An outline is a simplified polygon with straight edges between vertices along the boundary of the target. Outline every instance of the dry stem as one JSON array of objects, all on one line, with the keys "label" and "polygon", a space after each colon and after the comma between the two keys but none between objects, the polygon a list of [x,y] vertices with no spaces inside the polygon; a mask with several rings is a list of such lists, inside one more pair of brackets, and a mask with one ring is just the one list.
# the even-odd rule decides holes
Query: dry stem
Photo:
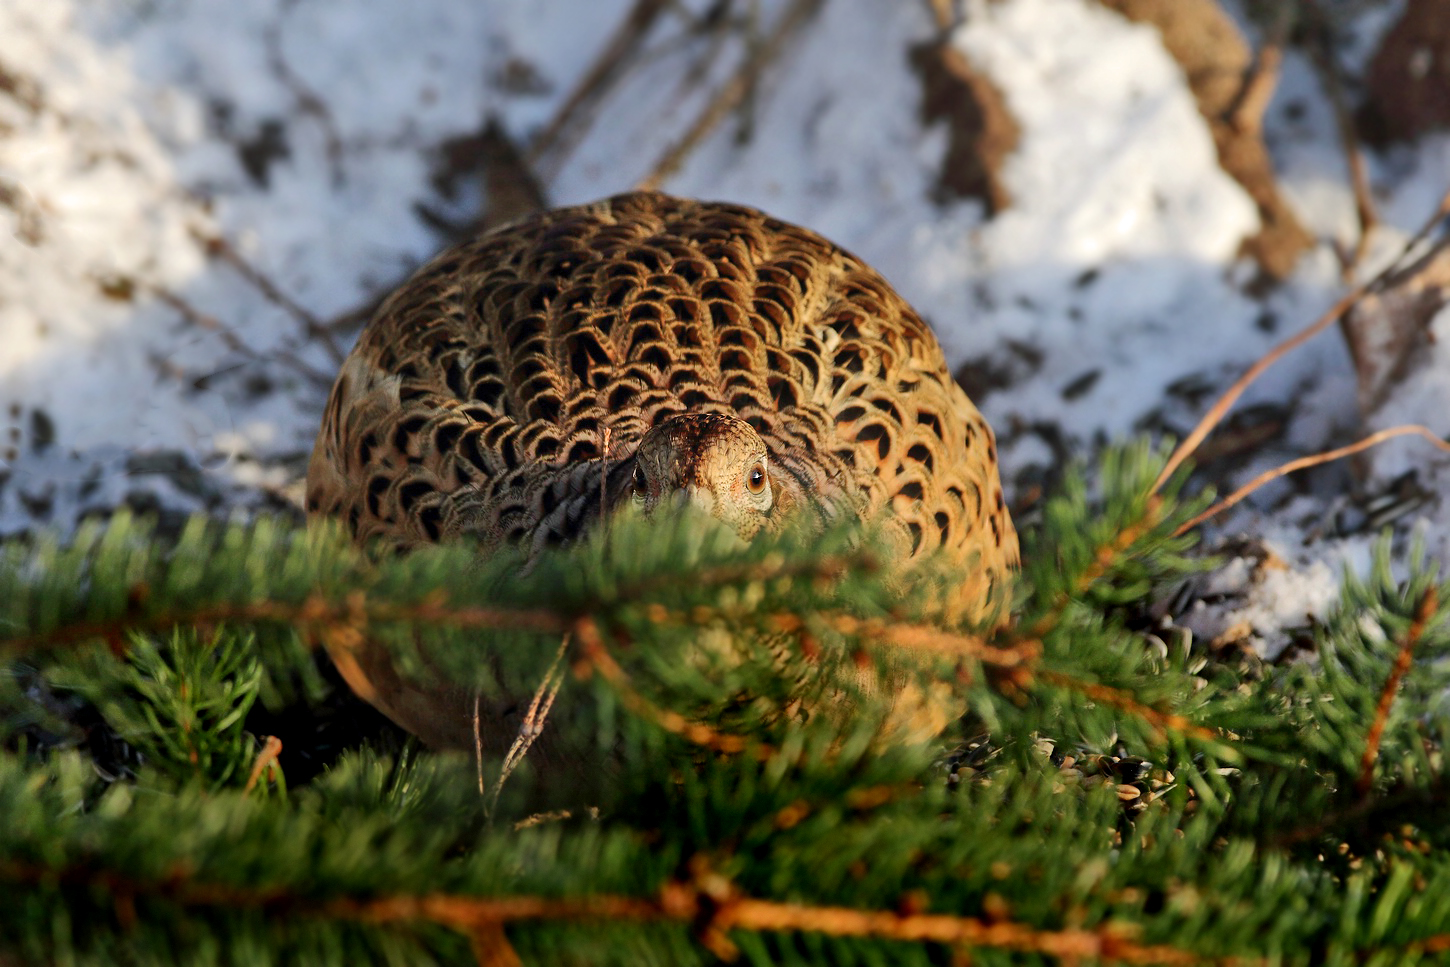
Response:
[{"label": "dry stem", "polygon": [[[585,110],[601,101],[625,75],[659,16],[670,6],[670,0],[636,0],[635,4],[575,88],[563,102],[556,114],[535,140],[529,151],[529,160],[537,164],[554,151],[565,152],[581,136],[590,119]],[[576,126],[580,129],[571,133],[569,129]]]},{"label": "dry stem", "polygon": [[208,254],[219,258],[259,291],[263,296],[302,324],[308,336],[318,341],[335,364],[342,364],[344,355],[334,340],[332,332],[324,322],[289,296],[263,272],[244,258],[225,237],[193,229],[192,235]]},{"label": "dry stem", "polygon": [[539,686],[536,690],[522,722],[517,736],[507,752],[486,813],[491,816],[496,808],[503,786],[541,733],[564,679],[563,660],[571,638],[568,633],[562,636],[560,645]]},{"label": "dry stem", "polygon": [[1356,286],[1338,300],[1332,307],[1310,326],[1274,347],[1229,387],[1175,450],[1152,487],[1152,492],[1156,493],[1220,422],[1246,389],[1265,371],[1286,354],[1304,343],[1337,320],[1367,293],[1376,290],[1390,278],[1408,253],[1433,232],[1436,227],[1450,212],[1450,190],[1446,191],[1436,210],[1416,234],[1408,240],[1396,259],[1370,281]]},{"label": "dry stem", "polygon": [[668,177],[678,170],[695,147],[729,114],[743,104],[765,70],[779,58],[801,27],[818,11],[825,0],[792,0],[768,32],[767,39],[749,53],[736,71],[715,93],[691,127],[663,153],[650,170],[635,186],[641,190],[655,190]]},{"label": "dry stem", "polygon": [[[161,301],[184,317],[190,323],[217,334],[227,348],[253,362],[265,363],[269,361],[268,356],[258,352],[246,343],[229,327],[218,318],[200,310],[176,293],[159,285],[147,284],[146,288]],[[293,353],[280,350],[274,353],[276,359],[286,364],[312,383],[321,387],[330,387],[333,381],[332,377],[311,366]]]},{"label": "dry stem", "polygon": [[1362,150],[1353,118],[1348,108],[1340,76],[1331,48],[1331,41],[1328,35],[1329,25],[1315,0],[1308,0],[1303,6],[1313,22],[1309,46],[1313,60],[1318,68],[1335,115],[1337,127],[1350,176],[1360,233],[1344,264],[1344,278],[1350,278],[1363,259],[1371,232],[1379,222]]},{"label": "dry stem", "polygon": [[1394,437],[1416,435],[1423,437],[1443,451],[1450,452],[1450,445],[1423,425],[1401,425],[1376,432],[1352,444],[1321,453],[1294,459],[1264,472],[1179,527],[1175,532],[1176,537],[1233,506],[1270,481],[1299,470],[1333,461],[1362,451]]}]

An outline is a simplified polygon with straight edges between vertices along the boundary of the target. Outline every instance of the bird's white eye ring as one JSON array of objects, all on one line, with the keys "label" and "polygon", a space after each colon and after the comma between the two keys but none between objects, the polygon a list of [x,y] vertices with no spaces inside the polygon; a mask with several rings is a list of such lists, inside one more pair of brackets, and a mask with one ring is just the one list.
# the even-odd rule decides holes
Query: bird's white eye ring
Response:
[{"label": "bird's white eye ring", "polygon": [[746,487],[751,494],[758,495],[765,491],[767,477],[764,464],[757,462],[749,471],[746,478]]}]

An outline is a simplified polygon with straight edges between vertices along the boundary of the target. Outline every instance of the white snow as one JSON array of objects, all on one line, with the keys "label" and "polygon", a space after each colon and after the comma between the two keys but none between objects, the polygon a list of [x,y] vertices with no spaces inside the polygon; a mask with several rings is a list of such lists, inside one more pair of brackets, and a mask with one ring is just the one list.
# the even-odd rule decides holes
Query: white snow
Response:
[{"label": "white snow", "polygon": [[[466,219],[482,193],[466,184],[457,199],[442,199],[429,181],[436,148],[495,119],[524,146],[552,119],[632,6],[627,0],[459,0],[223,3],[218,0],[0,0],[0,277],[0,491],[0,532],[59,522],[143,489],[178,509],[253,503],[263,494],[294,494],[336,358],[299,318],[197,239],[219,237],[305,311],[323,322],[366,306],[441,244],[414,206]],[[951,41],[1002,90],[1023,134],[1004,174],[1014,204],[991,220],[976,202],[932,200],[947,135],[920,120],[921,87],[907,52],[935,36],[928,3],[824,4],[762,80],[746,108],[724,118],[662,184],[675,193],[748,202],[818,230],[875,264],[936,327],[953,365],[985,359],[1014,380],[977,400],[999,433],[1006,482],[1058,459],[1041,430],[1050,424],[1078,455],[1147,426],[1187,430],[1213,395],[1269,347],[1312,319],[1343,290],[1330,240],[1349,246],[1358,230],[1332,111],[1309,63],[1291,51],[1265,125],[1286,195],[1325,244],[1304,258],[1295,277],[1263,300],[1244,291],[1251,272],[1236,254],[1258,218],[1244,191],[1222,172],[1182,75],[1150,27],[1131,24],[1087,0],[972,0]],[[730,6],[726,19],[757,9],[757,21],[709,30],[705,0],[691,0],[667,11],[578,141],[539,160],[549,200],[566,205],[629,189],[681,138],[709,98],[778,20],[785,0]],[[1344,560],[1363,560],[1368,537],[1339,538],[1319,525],[1341,503],[1348,472],[1319,474],[1310,489],[1276,508],[1291,486],[1272,487],[1224,523],[1274,540],[1288,567],[1259,583],[1243,617],[1260,630],[1322,612]],[[1235,481],[1286,458],[1343,443],[1359,431],[1349,360],[1333,331],[1278,365],[1243,401],[1286,406],[1290,425]],[[1450,179],[1450,137],[1369,157],[1388,249],[1425,219]],[[1379,418],[1420,422],[1450,432],[1444,340]],[[1407,441],[1369,460],[1371,489],[1413,466],[1434,489],[1450,493],[1449,460]],[[1356,63],[1367,57],[1389,14],[1376,7],[1354,22]],[[1440,501],[1420,512],[1432,551],[1450,550],[1450,524]],[[232,336],[190,319],[156,294],[169,292]],[[197,470],[193,487],[152,471],[168,462]],[[1189,403],[1167,391],[1191,378],[1207,393]]]}]

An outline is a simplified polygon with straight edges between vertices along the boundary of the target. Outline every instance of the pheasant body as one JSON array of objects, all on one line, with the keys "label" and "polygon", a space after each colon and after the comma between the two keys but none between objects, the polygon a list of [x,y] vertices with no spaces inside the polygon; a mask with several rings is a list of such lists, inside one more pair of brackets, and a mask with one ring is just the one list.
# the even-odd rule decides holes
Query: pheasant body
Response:
[{"label": "pheasant body", "polygon": [[[961,561],[965,611],[983,618],[999,608],[1000,587],[1017,560],[1017,538],[1004,505],[992,432],[950,373],[930,329],[874,269],[814,233],[741,206],[634,192],[589,205],[546,211],[503,226],[439,255],[385,301],[344,364],[327,405],[308,471],[308,511],[343,519],[357,539],[384,537],[402,545],[465,537],[487,548],[524,543],[531,551],[577,538],[614,507],[663,487],[688,488],[716,509],[738,498],[766,508],[740,525],[744,535],[794,510],[821,515],[887,512],[912,556],[942,548]],[[740,461],[759,461],[769,499],[752,494],[754,463],[723,471],[689,449],[736,439]]]}]

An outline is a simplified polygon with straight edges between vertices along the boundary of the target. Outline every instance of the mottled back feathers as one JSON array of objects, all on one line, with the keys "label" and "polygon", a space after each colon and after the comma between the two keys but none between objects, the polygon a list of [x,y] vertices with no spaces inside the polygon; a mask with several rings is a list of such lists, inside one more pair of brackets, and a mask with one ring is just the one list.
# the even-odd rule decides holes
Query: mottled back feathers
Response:
[{"label": "mottled back feathers", "polygon": [[[877,272],[818,235],[744,207],[635,192],[591,205],[549,211],[506,225],[439,255],[385,301],[343,366],[324,415],[308,474],[308,510],[342,518],[358,539],[384,537],[404,545],[464,536],[488,548],[507,542],[538,548],[578,537],[612,507],[632,498],[661,501],[660,487],[688,494],[749,534],[792,510],[823,514],[888,510],[913,555],[942,546],[963,562],[962,596],[969,612],[984,615],[1017,558],[1017,539],[1003,502],[992,432],[949,373],[933,333]],[[765,468],[768,501],[754,491],[756,449]],[[656,427],[655,441],[637,462],[640,443]],[[709,481],[689,467],[710,465]]]}]

